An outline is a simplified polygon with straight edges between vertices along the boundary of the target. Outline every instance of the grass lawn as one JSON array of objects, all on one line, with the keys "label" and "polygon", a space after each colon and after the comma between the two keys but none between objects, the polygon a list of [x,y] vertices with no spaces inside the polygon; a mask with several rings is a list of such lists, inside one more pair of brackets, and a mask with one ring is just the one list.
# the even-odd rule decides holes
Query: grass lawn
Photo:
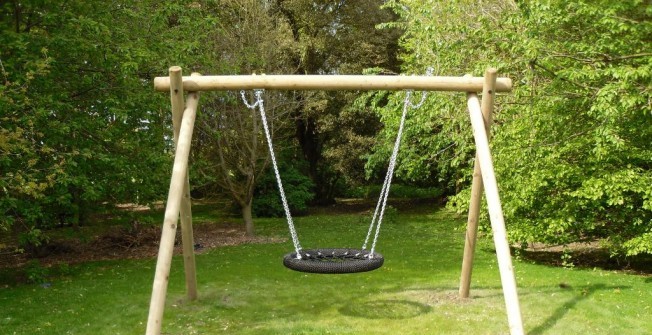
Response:
[{"label": "grass lawn", "polygon": [[[200,299],[192,303],[184,300],[183,268],[180,257],[174,258],[162,334],[508,334],[508,328],[497,265],[490,241],[481,241],[478,247],[472,285],[472,298],[467,300],[456,298],[463,246],[463,231],[458,229],[464,221],[447,210],[401,212],[391,216],[382,229],[378,250],[385,255],[385,266],[375,271],[361,274],[321,275],[294,272],[283,267],[282,256],[292,250],[291,242],[272,244],[253,244],[218,248],[197,256]],[[13,285],[0,282],[0,334],[144,334],[155,263],[155,259],[94,262],[73,266],[46,285]],[[514,260],[525,327],[528,334],[652,334],[652,277],[595,269],[572,269],[556,268]],[[295,219],[303,247],[360,247],[366,232],[368,216],[353,214],[317,214]],[[283,219],[257,219],[258,234],[269,236],[287,236]]]}]

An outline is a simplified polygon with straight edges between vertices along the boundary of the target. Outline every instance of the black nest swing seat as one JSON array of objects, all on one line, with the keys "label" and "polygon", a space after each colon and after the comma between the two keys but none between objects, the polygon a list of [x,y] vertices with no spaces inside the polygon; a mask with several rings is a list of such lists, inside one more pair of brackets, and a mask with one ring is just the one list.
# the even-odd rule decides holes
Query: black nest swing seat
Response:
[{"label": "black nest swing seat", "polygon": [[367,250],[343,248],[334,248],[330,249],[307,249],[299,251],[301,258],[297,257],[297,252],[287,253],[283,260],[283,264],[288,268],[297,271],[310,273],[335,274],[356,273],[370,271],[380,268],[384,264],[384,259],[382,255],[378,253],[371,253]]}]

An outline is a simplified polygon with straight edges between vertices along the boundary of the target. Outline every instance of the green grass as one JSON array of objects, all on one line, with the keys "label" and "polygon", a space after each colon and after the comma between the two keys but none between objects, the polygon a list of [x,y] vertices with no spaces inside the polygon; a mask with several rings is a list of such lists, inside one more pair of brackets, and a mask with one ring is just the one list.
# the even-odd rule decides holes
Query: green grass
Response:
[{"label": "green grass", "polygon": [[[444,210],[400,212],[387,221],[381,233],[379,249],[386,257],[385,266],[370,273],[342,275],[322,275],[298,273],[285,269],[281,263],[282,256],[293,249],[290,243],[239,246],[219,248],[197,256],[200,301],[188,302],[184,299],[183,267],[179,256],[174,258],[163,328],[165,334],[508,334],[505,310],[495,256],[488,241],[479,242],[472,284],[472,299],[462,301],[456,297],[463,243],[463,232],[457,229],[463,220]],[[147,259],[88,263],[72,267],[47,285],[0,285],[0,334],[144,334],[155,260]],[[572,269],[556,268],[515,260],[515,266],[525,329],[530,334],[645,334],[652,330],[652,278],[596,269]],[[304,248],[359,246],[366,232],[367,216],[349,215],[316,215],[295,219]],[[287,235],[283,219],[257,219],[258,234],[272,236]],[[209,217],[205,212],[198,217]]]}]

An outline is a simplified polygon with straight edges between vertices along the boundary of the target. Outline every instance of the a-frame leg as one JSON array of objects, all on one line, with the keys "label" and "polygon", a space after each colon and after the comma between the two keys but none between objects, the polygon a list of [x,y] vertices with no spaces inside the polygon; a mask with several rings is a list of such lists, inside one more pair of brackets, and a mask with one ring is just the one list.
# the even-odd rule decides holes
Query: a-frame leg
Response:
[{"label": "a-frame leg", "polygon": [[479,100],[475,92],[468,94],[468,108],[472,125],[474,138],[487,202],[500,274],[510,330],[511,335],[522,335],[524,332],[515,278],[501,205],[489,145],[487,134]]},{"label": "a-frame leg", "polygon": [[[476,154],[474,166],[469,209],[462,267],[459,291],[460,298],[469,298],[475,247],[477,238],[478,224],[482,198],[483,189],[483,185],[479,160]],[[489,137],[493,110],[497,73],[496,69],[490,68],[485,73],[485,81],[483,86],[482,103],[482,112],[484,119],[487,136]]]},{"label": "a-frame leg", "polygon": [[188,161],[199,96],[197,92],[189,92],[186,101],[186,106],[181,121],[178,141],[176,146],[174,163],[166,207],[158,256],[148,318],[146,335],[156,335],[160,334],[167,290],[175,237],[184,191],[187,181]]},{"label": "a-frame leg", "polygon": [[[192,217],[190,191],[189,180],[187,170],[186,174],[180,210],[181,231],[186,287],[186,293],[189,300],[195,300],[197,297],[196,270],[194,252],[194,241],[192,225]],[[180,67],[176,66],[170,68],[169,72],[170,78],[170,91],[175,144],[178,143],[179,135],[184,108],[182,72]],[[192,76],[199,75],[193,72]]]}]

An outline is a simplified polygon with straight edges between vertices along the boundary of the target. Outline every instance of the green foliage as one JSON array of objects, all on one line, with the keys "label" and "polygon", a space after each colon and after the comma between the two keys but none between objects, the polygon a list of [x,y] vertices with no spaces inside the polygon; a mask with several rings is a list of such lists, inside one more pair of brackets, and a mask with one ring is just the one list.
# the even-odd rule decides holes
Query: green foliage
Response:
[{"label": "green foliage", "polygon": [[[287,54],[293,67],[293,74],[361,74],[367,68],[381,69],[385,73],[394,73],[399,69],[396,57],[397,41],[400,31],[395,29],[377,30],[375,25],[394,19],[391,11],[381,8],[382,0],[337,1],[319,0],[271,0],[271,11],[280,13],[281,18],[288,24],[293,42]],[[327,204],[334,202],[335,190],[342,184],[358,184],[364,180],[364,159],[373,143],[373,135],[379,128],[378,117],[367,108],[354,104],[359,92],[322,92],[296,92],[295,99],[301,102],[292,114],[296,124],[295,137],[309,166],[308,174],[315,184],[316,203]]]},{"label": "green foliage", "polygon": [[48,269],[42,266],[39,261],[35,260],[31,260],[33,261],[29,261],[25,268],[25,274],[29,283],[40,284],[45,283],[47,279],[49,273]]},{"label": "green foliage", "polygon": [[32,227],[27,231],[20,234],[18,239],[18,243],[20,247],[20,250],[25,251],[35,250],[43,245],[47,244],[49,241],[49,237],[40,229]]},{"label": "green foliage", "polygon": [[[270,160],[260,115],[257,108],[247,109],[241,99],[239,92],[222,92],[202,95],[201,109],[196,124],[196,143],[191,173],[192,185],[201,185],[205,193],[218,193],[227,194],[241,210],[242,215],[248,234],[254,234],[254,224],[251,213],[256,184],[269,166]],[[221,3],[219,10],[220,22],[219,43],[206,46],[209,53],[219,54],[221,58],[209,60],[209,64],[222,74],[287,73],[293,70],[287,57],[292,39],[287,26],[263,2],[255,0]],[[284,145],[283,141],[288,137],[288,131],[293,125],[292,119],[286,116],[296,103],[291,95],[280,92],[266,92],[263,96],[268,125],[274,146]],[[253,94],[249,94],[249,100],[253,102]]]},{"label": "green foliage", "polygon": [[563,250],[561,257],[562,266],[568,268],[572,268],[575,266],[574,265],[571,253],[566,249]]},{"label": "green foliage", "polygon": [[0,5],[0,87],[0,227],[6,229],[15,224],[31,243],[37,241],[35,232],[47,233],[45,229],[57,225],[81,225],[90,213],[103,203],[145,203],[162,198],[168,184],[170,160],[170,119],[165,96],[151,90],[151,78],[171,64],[188,64],[191,57],[201,62],[202,58],[193,54],[215,21],[207,12],[201,12],[197,6],[175,3],[116,1],[109,2],[101,1],[8,1]]},{"label": "green foliage", "polygon": [[[26,244],[37,244],[47,239],[47,228],[57,225],[79,225],[99,206],[124,202],[145,203],[161,198],[168,184],[171,145],[167,97],[151,90],[151,78],[172,64],[207,73],[291,72],[298,73],[326,73],[397,72],[401,61],[403,74],[422,74],[429,65],[440,75],[480,74],[491,65],[514,80],[514,92],[499,97],[492,145],[511,238],[519,242],[567,243],[571,241],[600,239],[615,254],[633,255],[652,252],[651,128],[652,10],[648,2],[637,0],[618,1],[504,0],[484,3],[479,11],[477,1],[360,1],[356,3],[306,0],[225,2],[210,0],[188,2],[75,0],[62,3],[49,1],[8,1],[0,4],[0,151],[0,230],[17,227]],[[366,179],[376,182],[382,177],[397,128],[404,93],[308,92],[274,98],[293,122],[276,132],[281,145],[298,145],[309,164],[308,174],[313,181],[318,198],[332,198],[337,185],[361,185]],[[435,186],[446,194],[459,194],[449,203],[465,211],[474,151],[463,95],[431,94],[422,109],[410,113],[396,174],[398,180],[413,185]],[[197,139],[200,154],[193,157],[199,167],[215,168],[210,148],[212,137],[226,137],[223,129],[208,121]],[[228,159],[237,166],[223,169],[226,175],[254,175],[235,159]],[[211,108],[221,107],[225,96],[207,96]],[[205,175],[191,177],[203,186],[216,180]],[[254,152],[256,168],[265,169],[266,161]],[[401,59],[396,59],[397,39],[400,32]],[[244,191],[250,197],[253,182]],[[209,108],[204,116],[217,116]]]},{"label": "green foliage", "polygon": [[[526,41],[532,55],[528,62],[530,66],[527,82],[515,91],[518,98],[531,103],[524,111],[508,110],[504,132],[498,132],[496,139],[496,161],[504,160],[497,168],[508,182],[502,183],[507,204],[505,208],[516,220],[511,232],[517,240],[542,240],[553,243],[563,243],[585,239],[603,239],[613,253],[636,254],[649,248],[640,237],[648,233],[652,218],[652,173],[649,163],[652,157],[652,130],[649,126],[652,116],[650,81],[652,77],[652,55],[648,38],[652,32],[652,10],[641,1],[568,3],[551,1],[540,3],[530,3],[524,9],[528,32]],[[509,164],[506,159],[518,157],[516,164]],[[519,174],[518,182],[511,182],[510,178]]]},{"label": "green foliage", "polygon": [[[280,164],[280,172],[287,201],[292,215],[299,215],[307,210],[309,202],[313,199],[314,195],[313,191],[314,185],[310,179],[299,171],[296,167],[288,164]],[[269,168],[259,181],[255,191],[255,195],[253,203],[253,213],[259,217],[281,217],[285,215],[273,170]]]},{"label": "green foliage", "polygon": [[[429,93],[429,98],[421,108],[414,110],[409,109],[395,171],[396,178],[407,183],[427,185],[435,185],[444,190],[449,195],[464,176],[461,169],[469,164],[467,157],[469,149],[466,140],[467,136],[460,133],[460,129],[469,128],[460,120],[452,117],[453,112],[447,110],[448,106],[463,104],[462,99],[442,100]],[[386,169],[399,126],[401,112],[405,98],[404,93],[394,93],[389,98],[389,103],[383,106],[377,106],[376,111],[380,114],[384,128],[377,138],[377,144],[374,148],[373,152],[368,158],[366,167],[369,176],[382,175]],[[420,94],[415,94],[412,99],[412,103],[417,103],[420,98]],[[425,69],[418,74],[425,74]],[[441,113],[449,114],[446,118]]]},{"label": "green foliage", "polygon": [[[540,1],[497,1],[477,10],[475,1],[391,1],[386,4],[398,13],[406,30],[401,42],[404,49],[404,72],[415,73],[432,64],[441,75],[483,74],[486,67],[496,67],[501,75],[511,76],[515,89],[510,95],[498,96],[492,147],[510,238],[516,241],[561,244],[577,241],[600,239],[615,254],[649,253],[652,248],[649,237],[652,220],[652,173],[649,168],[652,157],[652,112],[650,83],[652,79],[652,55],[649,38],[652,34],[652,7],[645,1]],[[469,185],[473,149],[463,96],[438,95],[429,97],[425,112],[416,114],[406,136],[420,139],[406,146],[407,162],[400,164],[397,173],[414,178],[427,178],[432,175],[449,182],[448,186],[457,191]],[[380,111],[388,124],[395,121],[400,98],[394,97],[392,107]],[[468,204],[469,195],[466,189],[449,203],[463,212]]]},{"label": "green foliage", "polygon": [[[340,103],[330,103],[331,106],[325,106],[323,114],[319,116],[317,124],[320,133],[324,134],[327,139],[324,144],[323,157],[325,168],[330,167],[333,173],[346,185],[353,186],[367,183],[365,167],[366,159],[372,151],[375,141],[375,136],[381,128],[380,120],[373,110],[376,105],[383,102],[384,95],[374,95],[367,93],[360,94],[348,92],[343,93],[338,94],[329,94],[329,98]],[[383,180],[381,176],[375,179]]]}]

